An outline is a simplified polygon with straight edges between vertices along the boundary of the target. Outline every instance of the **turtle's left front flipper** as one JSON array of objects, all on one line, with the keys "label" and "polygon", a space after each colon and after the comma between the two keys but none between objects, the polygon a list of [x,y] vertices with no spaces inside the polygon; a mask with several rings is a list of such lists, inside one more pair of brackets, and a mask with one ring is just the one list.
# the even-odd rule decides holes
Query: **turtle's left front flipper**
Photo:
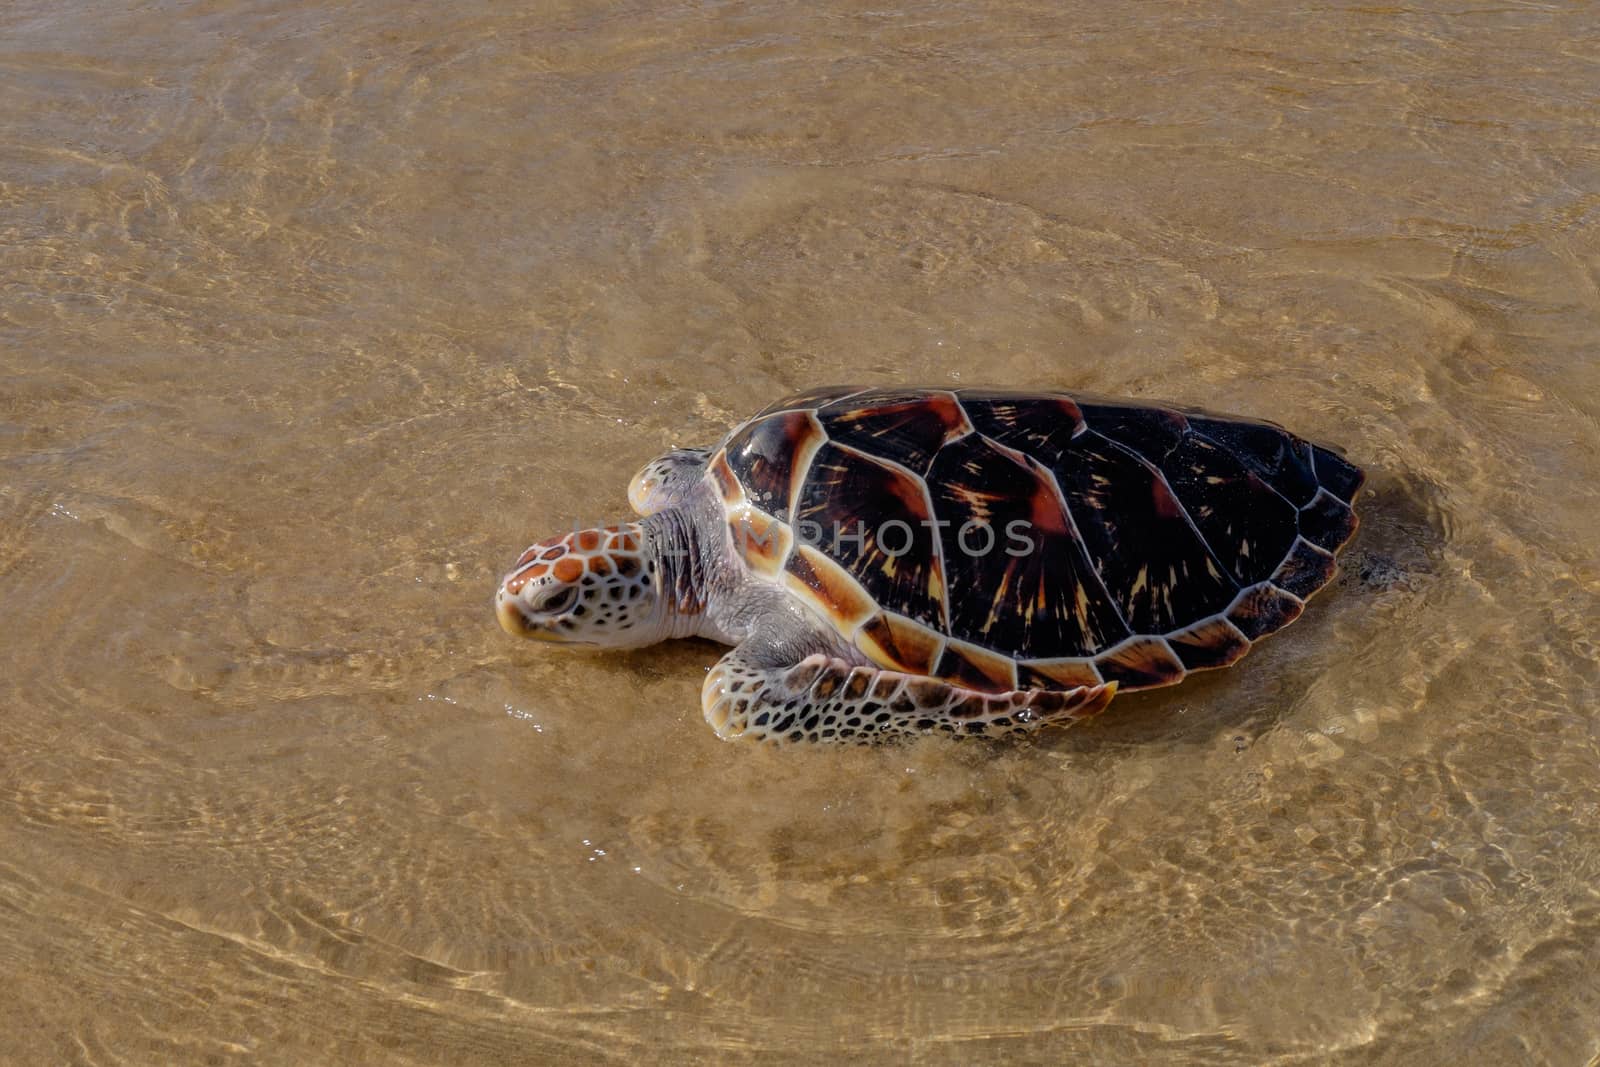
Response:
[{"label": "turtle's left front flipper", "polygon": [[1101,712],[1116,693],[1116,682],[1064,691],[1026,690],[987,695],[932,679],[850,663],[818,653],[796,663],[771,666],[739,647],[726,655],[711,671],[701,693],[705,717],[722,739],[776,742],[871,742],[898,735],[913,735],[941,731],[959,736],[999,736],[1029,732],[1046,725],[1065,725]]}]

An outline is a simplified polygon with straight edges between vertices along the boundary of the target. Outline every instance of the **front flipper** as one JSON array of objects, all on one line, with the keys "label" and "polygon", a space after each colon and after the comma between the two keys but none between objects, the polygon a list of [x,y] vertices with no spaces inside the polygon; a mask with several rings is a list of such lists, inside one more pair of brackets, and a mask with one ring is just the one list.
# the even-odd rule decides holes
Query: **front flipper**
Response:
[{"label": "front flipper", "polygon": [[1066,725],[1101,712],[1116,693],[1116,682],[1064,691],[1027,690],[988,695],[928,678],[849,663],[820,653],[783,666],[766,666],[736,648],[712,668],[701,693],[705,717],[723,740],[868,743],[893,737],[939,732],[962,736],[997,737],[1031,732],[1046,725]]},{"label": "front flipper", "polygon": [[648,516],[682,503],[688,492],[703,476],[710,449],[674,449],[647,463],[630,482],[628,493],[630,503],[638,515]]}]

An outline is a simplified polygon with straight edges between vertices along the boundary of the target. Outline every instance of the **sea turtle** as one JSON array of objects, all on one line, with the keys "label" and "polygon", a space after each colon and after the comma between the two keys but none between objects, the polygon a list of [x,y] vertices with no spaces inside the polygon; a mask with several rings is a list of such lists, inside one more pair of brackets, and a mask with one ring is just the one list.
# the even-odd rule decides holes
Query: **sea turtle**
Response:
[{"label": "sea turtle", "polygon": [[694,634],[735,646],[709,673],[701,695],[704,715],[723,739],[843,742],[936,731],[994,737],[1079,720],[1102,710],[1117,691],[1171,685],[1191,671],[1231,665],[1261,638],[1289,624],[1335,572],[1334,554],[1357,528],[1351,502],[1364,477],[1353,464],[1272,424],[1057,392],[834,387],[791,396],[739,425],[714,449],[675,449],[648,464],[629,485],[629,500],[643,520],[566,534],[533,544],[518,560],[495,593],[498,619],[511,634],[578,646],[635,647]]}]

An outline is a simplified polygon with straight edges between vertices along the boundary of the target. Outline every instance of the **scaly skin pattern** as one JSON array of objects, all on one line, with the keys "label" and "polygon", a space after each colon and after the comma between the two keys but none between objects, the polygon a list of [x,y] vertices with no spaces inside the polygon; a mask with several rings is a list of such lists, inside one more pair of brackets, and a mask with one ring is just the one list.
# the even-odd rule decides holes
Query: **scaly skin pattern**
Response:
[{"label": "scaly skin pattern", "polygon": [[973,692],[931,679],[860,665],[816,652],[789,668],[760,668],[726,657],[713,668],[703,689],[703,711],[708,722],[722,739],[770,743],[809,742],[861,743],[938,732],[960,737],[998,738],[1026,734],[1045,726],[1066,726],[1098,714],[1109,704],[1117,689],[1115,682],[1069,690],[1032,690],[995,694]]},{"label": "scaly skin pattern", "polygon": [[650,622],[649,616],[640,614],[637,606],[653,601],[659,580],[659,563],[645,551],[646,539],[642,524],[632,523],[552,537],[528,548],[504,578],[496,594],[496,609],[503,628],[514,635],[569,644],[620,645],[627,643],[634,629]]}]

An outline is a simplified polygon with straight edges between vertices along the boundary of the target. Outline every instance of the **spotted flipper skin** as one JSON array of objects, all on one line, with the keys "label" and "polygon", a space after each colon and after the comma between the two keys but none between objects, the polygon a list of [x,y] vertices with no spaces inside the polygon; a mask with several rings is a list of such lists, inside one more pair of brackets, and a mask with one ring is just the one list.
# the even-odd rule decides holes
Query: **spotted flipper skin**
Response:
[{"label": "spotted flipper skin", "polygon": [[1061,691],[1024,690],[995,694],[980,693],[933,679],[853,664],[819,652],[791,665],[767,668],[733,651],[713,668],[703,688],[702,705],[706,719],[722,739],[775,743],[807,742],[859,744],[932,733],[993,738],[1030,733],[1046,726],[1064,726],[1100,713],[1116,693],[1116,682]]}]

